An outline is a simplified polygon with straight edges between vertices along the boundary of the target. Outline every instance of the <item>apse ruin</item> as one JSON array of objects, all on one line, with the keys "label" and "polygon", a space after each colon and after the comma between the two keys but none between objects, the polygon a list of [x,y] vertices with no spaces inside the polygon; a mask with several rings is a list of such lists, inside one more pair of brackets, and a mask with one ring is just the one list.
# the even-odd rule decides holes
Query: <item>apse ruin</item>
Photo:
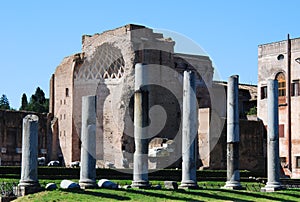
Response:
[{"label": "apse ruin", "polygon": [[[150,133],[149,139],[148,164],[150,169],[173,167],[181,167],[181,162],[183,87],[183,71],[190,70],[195,72],[195,86],[197,101],[198,126],[197,159],[197,168],[201,167],[215,169],[224,169],[226,165],[226,147],[224,151],[222,144],[226,141],[226,128],[224,124],[226,120],[226,84],[213,81],[214,69],[211,59],[205,55],[194,55],[174,52],[175,41],[170,38],[164,37],[162,33],[155,33],[152,29],[138,25],[129,24],[125,26],[104,32],[100,34],[82,36],[82,52],[64,58],[53,74],[50,81],[50,112],[54,117],[51,123],[52,133],[52,147],[48,159],[56,159],[61,156],[64,160],[64,165],[68,166],[74,161],[80,161],[82,114],[81,115],[82,97],[92,95],[96,96],[96,149],[95,158],[97,167],[124,168],[133,168],[133,155],[135,150],[134,135],[134,103],[135,65],[139,63],[145,65],[147,69],[147,82],[145,87],[149,93],[149,121],[146,126]],[[265,156],[263,131],[264,127],[259,121],[241,121],[241,146],[240,152],[246,156],[245,161],[240,164],[250,169],[259,170],[264,168]],[[252,95],[250,86],[244,85],[249,89],[241,91],[240,110],[245,110],[251,106]],[[254,147],[247,146],[250,139],[254,138],[257,150],[249,152]],[[251,130],[245,129],[250,124],[254,125]]]}]

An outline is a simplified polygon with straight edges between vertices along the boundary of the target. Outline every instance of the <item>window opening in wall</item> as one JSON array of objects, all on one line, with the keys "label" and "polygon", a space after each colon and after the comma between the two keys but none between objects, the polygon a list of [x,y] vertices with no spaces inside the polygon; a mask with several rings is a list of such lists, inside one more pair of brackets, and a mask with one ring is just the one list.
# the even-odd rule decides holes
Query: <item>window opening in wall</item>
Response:
[{"label": "window opening in wall", "polygon": [[282,54],[281,54],[277,56],[277,60],[283,60],[284,59],[284,55]]},{"label": "window opening in wall", "polygon": [[261,86],[261,99],[266,99],[267,97],[267,86],[263,86],[262,88]]},{"label": "window opening in wall", "polygon": [[294,80],[292,84],[291,85],[291,96],[299,96],[299,80]]},{"label": "window opening in wall", "polygon": [[280,163],[283,168],[286,168],[287,166],[286,157],[280,157]]},{"label": "window opening in wall", "polygon": [[278,102],[279,106],[281,104],[285,104],[286,102],[286,97],[285,99],[286,93],[286,81],[284,73],[281,72],[277,74],[275,79],[278,81]]},{"label": "window opening in wall", "polygon": [[279,137],[284,137],[284,124],[279,124]]},{"label": "window opening in wall", "polygon": [[65,96],[68,97],[69,97],[69,89],[67,87],[65,90]]},{"label": "window opening in wall", "polygon": [[300,156],[296,156],[296,168],[300,168]]},{"label": "window opening in wall", "polygon": [[286,84],[285,75],[281,72],[276,75],[276,79],[278,82],[278,96],[285,96],[286,94]]}]

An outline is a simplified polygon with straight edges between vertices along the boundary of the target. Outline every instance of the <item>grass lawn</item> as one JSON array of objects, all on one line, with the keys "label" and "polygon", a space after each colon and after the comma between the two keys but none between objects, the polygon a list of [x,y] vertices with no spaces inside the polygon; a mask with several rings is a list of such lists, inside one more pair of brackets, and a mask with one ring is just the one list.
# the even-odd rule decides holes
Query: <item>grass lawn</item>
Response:
[{"label": "grass lawn", "polygon": [[[247,186],[247,190],[238,191],[234,190],[227,190],[219,188],[219,187],[224,185],[224,182],[199,182],[199,186],[204,188],[197,190],[168,190],[164,189],[160,190],[148,189],[120,189],[116,190],[102,189],[74,190],[70,191],[58,189],[54,191],[46,191],[18,198],[16,201],[119,201],[117,200],[124,201],[300,201],[300,189],[289,189],[272,193],[267,193],[259,192],[259,188],[263,184],[253,183],[242,183],[243,187]],[[60,180],[40,180],[40,184],[43,186],[49,182],[55,182],[59,187]],[[111,180],[121,185],[130,184],[132,180]],[[14,182],[18,182],[18,180],[6,179],[0,179],[0,181]],[[163,185],[163,182],[159,181],[151,181],[152,184],[159,184]]]},{"label": "grass lawn", "polygon": [[168,190],[149,190],[129,189],[125,190],[123,189],[119,190],[97,189],[92,189],[90,190],[64,191],[65,190],[46,191],[23,197],[17,199],[16,201],[114,201],[118,200],[127,201],[225,201],[294,201],[299,201],[300,194],[298,190],[293,189],[289,190],[281,191],[274,193],[267,193],[243,191],[238,191],[219,189],[188,190],[178,190],[174,191]]}]

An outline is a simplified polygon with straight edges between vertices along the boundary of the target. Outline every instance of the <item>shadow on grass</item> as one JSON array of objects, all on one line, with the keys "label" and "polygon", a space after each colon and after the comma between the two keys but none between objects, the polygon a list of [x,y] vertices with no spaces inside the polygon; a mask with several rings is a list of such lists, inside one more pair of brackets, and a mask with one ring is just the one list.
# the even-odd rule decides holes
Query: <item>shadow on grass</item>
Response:
[{"label": "shadow on grass", "polygon": [[75,190],[60,190],[64,192],[69,192],[73,193],[80,194],[88,195],[98,197],[107,198],[117,200],[131,200],[131,198],[129,197],[122,196],[114,194],[111,194],[99,192],[88,190],[83,190],[77,189],[79,190],[73,189]]},{"label": "shadow on grass", "polygon": [[299,192],[299,193],[299,194],[290,193],[287,191],[281,192],[277,192],[277,194],[281,194],[285,196],[288,196],[296,198],[296,201],[299,201],[300,195],[300,192],[298,191],[300,191],[300,190],[293,190],[293,191],[297,192],[295,191]]},{"label": "shadow on grass", "polygon": [[[224,190],[220,189],[205,189],[205,191],[208,190],[217,191],[216,194],[212,194],[201,192],[204,190],[199,189],[198,191],[192,190],[177,190],[177,192],[183,193],[189,195],[194,195],[200,197],[204,197],[213,199],[218,200],[235,201],[240,201],[241,199],[241,198],[229,196],[226,196],[216,195]],[[248,200],[244,199],[242,200],[246,202],[249,201],[254,201],[252,200]]]},{"label": "shadow on grass", "polygon": [[[147,190],[147,189],[129,189],[125,190],[121,190],[130,193],[143,195],[148,196],[160,198],[161,200],[165,199],[172,200],[191,201],[202,201],[200,200],[196,200],[193,198],[175,196],[171,196],[166,194],[156,193],[154,193],[150,191],[152,189]],[[162,190],[165,191],[172,191],[170,190]],[[145,200],[146,202],[146,199]]]},{"label": "shadow on grass", "polygon": [[[225,192],[237,195],[245,195],[250,196],[255,198],[259,201],[260,198],[263,199],[273,200],[282,201],[282,198],[273,196],[265,195],[268,194],[273,194],[271,193],[261,194],[250,192],[246,192],[234,190],[224,189],[209,189],[212,191],[218,191]],[[291,202],[295,200],[293,200],[286,200],[284,201]]]}]

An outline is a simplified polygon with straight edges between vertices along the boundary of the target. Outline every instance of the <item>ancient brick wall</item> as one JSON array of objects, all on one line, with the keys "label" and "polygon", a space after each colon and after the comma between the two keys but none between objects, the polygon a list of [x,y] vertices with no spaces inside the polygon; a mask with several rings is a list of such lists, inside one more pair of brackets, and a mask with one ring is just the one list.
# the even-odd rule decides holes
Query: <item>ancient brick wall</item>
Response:
[{"label": "ancient brick wall", "polygon": [[38,115],[39,119],[38,140],[38,153],[39,157],[45,156],[48,161],[49,159],[49,152],[51,152],[51,138],[52,134],[49,126],[49,121],[52,118],[45,114],[40,114],[29,112],[22,111],[18,111],[0,110],[0,153],[1,165],[21,165],[22,137],[22,130],[23,118],[28,114],[34,114]]},{"label": "ancient brick wall", "polygon": [[[240,170],[248,170],[257,172],[264,173],[266,169],[266,133],[264,125],[261,121],[254,121],[244,120],[240,119],[240,135],[239,150]],[[225,122],[224,127],[220,137],[219,138],[217,143],[214,148],[212,148],[209,158],[209,162],[207,165],[207,169],[226,169],[227,156],[226,145],[227,140],[226,137],[227,130],[226,123],[226,119]]]},{"label": "ancient brick wall", "polygon": [[72,108],[73,104],[73,78],[74,64],[76,61],[77,54],[69,57],[64,58],[63,62],[58,66],[55,72],[54,77],[54,92],[53,94],[55,99],[53,100],[54,106],[54,116],[57,122],[57,129],[56,127],[57,132],[56,136],[58,137],[57,144],[56,152],[61,152],[63,154],[57,153],[52,156],[57,158],[51,160],[57,160],[59,155],[63,155],[65,162],[62,162],[67,165],[72,162],[73,152],[76,157],[77,155],[77,160],[79,160],[80,152],[76,151],[72,151],[74,147],[78,148],[78,143],[74,142],[73,137],[78,134],[73,134],[72,129],[73,127],[72,122],[73,118],[72,114],[73,114]]}]

